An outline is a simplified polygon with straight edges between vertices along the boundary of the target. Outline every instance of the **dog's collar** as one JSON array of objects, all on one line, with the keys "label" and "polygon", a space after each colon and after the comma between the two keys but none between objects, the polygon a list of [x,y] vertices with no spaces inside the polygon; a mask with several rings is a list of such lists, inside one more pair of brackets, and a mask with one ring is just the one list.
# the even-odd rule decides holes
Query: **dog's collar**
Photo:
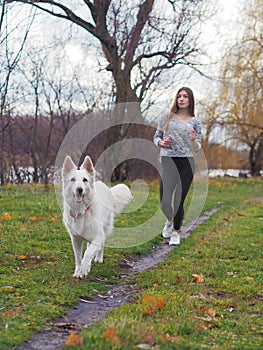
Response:
[{"label": "dog's collar", "polygon": [[75,214],[71,209],[70,212],[69,211],[71,217],[75,220],[77,220],[84,216],[91,208],[91,204],[89,204],[83,213],[79,213]]}]

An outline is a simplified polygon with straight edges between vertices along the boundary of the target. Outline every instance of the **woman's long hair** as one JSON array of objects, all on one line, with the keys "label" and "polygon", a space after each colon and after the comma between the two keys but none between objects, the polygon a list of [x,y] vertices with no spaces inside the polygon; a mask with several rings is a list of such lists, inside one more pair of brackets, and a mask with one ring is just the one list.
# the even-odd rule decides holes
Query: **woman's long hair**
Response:
[{"label": "woman's long hair", "polygon": [[189,99],[189,104],[188,111],[191,116],[194,116],[195,102],[193,91],[188,87],[181,87],[178,91],[176,95],[173,103],[170,109],[170,111],[166,120],[164,124],[162,129],[163,131],[167,130],[167,128],[168,126],[172,116],[179,111],[178,100],[178,96],[181,91],[186,91],[187,94]]}]

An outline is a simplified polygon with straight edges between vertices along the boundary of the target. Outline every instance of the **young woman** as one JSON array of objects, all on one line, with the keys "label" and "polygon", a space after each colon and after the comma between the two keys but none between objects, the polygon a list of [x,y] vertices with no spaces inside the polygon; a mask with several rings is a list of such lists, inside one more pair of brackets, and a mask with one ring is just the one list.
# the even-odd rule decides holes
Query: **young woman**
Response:
[{"label": "young woman", "polygon": [[181,87],[177,93],[173,104],[168,115],[162,118],[156,131],[154,137],[154,142],[160,149],[160,153],[162,168],[162,174],[160,186],[160,196],[161,208],[167,219],[162,234],[164,238],[170,238],[169,245],[180,245],[180,230],[184,216],[184,202],[192,182],[195,170],[195,165],[193,152],[198,152],[201,148],[201,121],[194,115],[194,107],[195,103],[193,93],[191,89],[187,87]]}]

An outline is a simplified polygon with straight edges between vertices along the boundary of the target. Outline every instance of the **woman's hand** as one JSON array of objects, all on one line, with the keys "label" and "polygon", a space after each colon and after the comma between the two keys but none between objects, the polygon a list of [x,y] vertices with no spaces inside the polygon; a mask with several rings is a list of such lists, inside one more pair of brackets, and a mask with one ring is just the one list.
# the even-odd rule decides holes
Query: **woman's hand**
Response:
[{"label": "woman's hand", "polygon": [[196,138],[196,131],[193,129],[191,129],[189,135],[190,139],[192,143],[192,147],[195,152],[197,152],[201,147],[199,143]]},{"label": "woman's hand", "polygon": [[171,146],[171,141],[170,137],[165,138],[164,140],[160,140],[158,143],[159,146],[165,148],[170,148]]},{"label": "woman's hand", "polygon": [[190,129],[190,131],[189,136],[191,141],[195,141],[196,139],[196,131],[194,129]]}]

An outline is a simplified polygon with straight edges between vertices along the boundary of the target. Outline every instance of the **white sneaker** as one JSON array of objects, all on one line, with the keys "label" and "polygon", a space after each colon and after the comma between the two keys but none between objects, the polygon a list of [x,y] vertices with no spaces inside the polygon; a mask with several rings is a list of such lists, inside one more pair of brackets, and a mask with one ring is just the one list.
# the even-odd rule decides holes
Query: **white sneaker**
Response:
[{"label": "white sneaker", "polygon": [[180,245],[180,234],[175,232],[174,230],[171,235],[170,242],[169,240],[169,245]]},{"label": "white sneaker", "polygon": [[169,222],[167,219],[164,227],[162,233],[163,238],[167,239],[171,237],[172,232],[173,228],[173,222]]}]

